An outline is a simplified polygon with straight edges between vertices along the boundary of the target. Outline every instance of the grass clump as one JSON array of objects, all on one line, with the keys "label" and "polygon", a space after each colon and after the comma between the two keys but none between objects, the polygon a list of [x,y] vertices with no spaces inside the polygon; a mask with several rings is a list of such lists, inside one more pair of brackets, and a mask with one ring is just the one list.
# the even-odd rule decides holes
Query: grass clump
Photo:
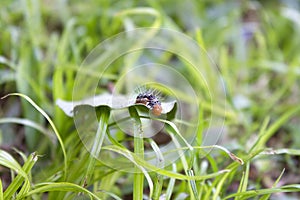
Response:
[{"label": "grass clump", "polygon": [[[0,146],[1,182],[0,199],[78,199],[82,198],[99,199],[260,199],[299,198],[299,130],[300,110],[298,99],[300,93],[299,74],[300,59],[298,55],[299,43],[298,3],[289,1],[277,1],[272,5],[261,1],[241,2],[231,1],[224,3],[219,1],[205,2],[191,1],[187,2],[173,1],[126,1],[122,2],[104,1],[73,2],[59,1],[43,2],[35,0],[13,1],[3,0],[0,7],[0,96],[4,98],[0,102]],[[67,116],[55,103],[59,99],[72,101],[77,73],[83,72],[91,76],[86,81],[87,86],[97,79],[95,71],[81,71],[80,66],[92,49],[101,42],[121,32],[143,27],[164,28],[178,31],[193,38],[198,45],[204,48],[219,70],[219,78],[224,81],[225,98],[211,101],[210,96],[217,92],[218,86],[213,73],[204,74],[208,81],[206,86],[192,64],[171,52],[137,52],[114,61],[92,93],[102,94],[110,91],[110,86],[121,82],[120,91],[130,94],[132,87],[120,75],[127,73],[132,65],[144,60],[170,65],[186,78],[193,88],[198,88],[195,99],[179,86],[170,91],[158,84],[154,86],[167,97],[173,94],[188,105],[195,103],[199,108],[196,127],[191,121],[178,120],[173,112],[165,118],[143,115],[148,109],[142,105],[124,107],[129,116],[123,120],[134,121],[134,135],[145,134],[140,125],[150,118],[158,123],[164,123],[163,131],[169,141],[174,142],[174,148],[165,153],[157,138],[128,137],[113,119],[116,109],[106,106],[96,107],[97,121],[90,120],[93,126],[82,127],[87,137],[78,136],[76,120]],[[216,131],[222,125],[222,133],[217,144],[206,144],[206,131],[210,126],[209,120],[212,115],[225,119],[223,124],[214,124]],[[121,157],[125,164],[116,168],[108,166],[104,159],[108,152]],[[180,49],[193,57],[192,47],[177,41],[169,45],[174,49]],[[144,44],[158,32],[154,31],[135,39],[138,45]],[[198,132],[192,143],[184,135],[193,128]],[[181,155],[174,162],[166,164],[168,155]],[[208,66],[204,54],[197,56],[204,68]],[[119,51],[118,46],[110,46],[106,53]],[[87,114],[94,112],[95,108],[82,107]],[[133,79],[141,82],[148,74],[144,74]],[[149,148],[153,151],[152,158],[156,163],[149,162]],[[177,113],[181,112],[184,104],[178,105]],[[95,140],[88,139],[93,135],[97,136]],[[184,133],[180,127],[188,127]],[[131,168],[135,173],[125,171]],[[207,87],[217,89],[208,91]],[[225,101],[226,110],[222,109]]]}]

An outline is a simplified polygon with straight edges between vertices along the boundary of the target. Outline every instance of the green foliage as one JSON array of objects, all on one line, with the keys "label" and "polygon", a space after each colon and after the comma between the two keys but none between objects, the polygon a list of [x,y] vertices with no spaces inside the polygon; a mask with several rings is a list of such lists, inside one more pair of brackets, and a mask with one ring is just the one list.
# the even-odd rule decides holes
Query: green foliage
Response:
[{"label": "green foliage", "polygon": [[[0,95],[7,97],[0,100],[0,141],[1,146],[0,155],[0,199],[118,199],[131,198],[140,199],[147,196],[154,199],[260,199],[275,198],[275,193],[281,193],[285,196],[299,198],[300,185],[296,178],[300,176],[298,168],[300,152],[299,147],[300,112],[299,101],[300,92],[299,21],[299,4],[291,1],[281,1],[271,5],[263,1],[198,1],[194,0],[186,2],[177,0],[153,1],[108,1],[102,0],[74,1],[2,0],[0,7]],[[215,114],[226,117],[224,127],[226,134],[220,138],[220,145],[202,146],[205,130],[209,125],[205,117],[210,114],[211,102],[200,101],[198,132],[194,144],[189,144],[174,122],[164,119],[154,119],[165,124],[165,131],[177,147],[171,151],[184,155],[169,166],[160,168],[145,161],[146,143],[154,150],[156,157],[162,160],[164,156],[156,142],[151,138],[136,137],[129,141],[119,129],[112,133],[109,128],[115,128],[115,122],[111,122],[111,108],[104,106],[98,109],[98,126],[94,133],[97,137],[93,144],[93,151],[89,152],[82,142],[76,131],[73,119],[67,116],[56,104],[57,99],[72,100],[75,77],[83,60],[92,49],[102,41],[120,32],[142,27],[152,27],[176,30],[192,37],[210,56],[219,67],[221,77],[225,84],[227,106],[225,111],[218,107],[220,102],[215,102]],[[185,76],[190,77],[189,81],[202,91],[203,86],[191,64],[179,59],[174,59],[169,53],[161,53],[160,62],[166,64],[170,63]],[[100,82],[96,92],[104,93],[109,83],[117,81],[122,73],[138,59],[138,53],[121,62],[116,62],[105,75],[105,80]],[[130,161],[137,173],[128,173],[108,167],[97,158],[104,151],[110,151],[123,156],[125,161]],[[143,134],[140,125],[145,116],[140,116],[138,112],[139,106],[127,106],[131,118],[135,123],[135,135]],[[176,48],[188,51],[190,47],[179,43],[174,43]],[[179,98],[190,100],[184,91],[178,91]],[[24,133],[25,143],[16,142],[16,138]],[[143,38],[136,38],[139,42],[147,41],[153,32]],[[110,141],[111,145],[102,146],[104,138]],[[173,119],[176,113],[173,109],[167,119]],[[124,142],[133,142],[133,151]],[[215,81],[210,79],[212,88]],[[94,74],[88,70],[84,73]]]}]

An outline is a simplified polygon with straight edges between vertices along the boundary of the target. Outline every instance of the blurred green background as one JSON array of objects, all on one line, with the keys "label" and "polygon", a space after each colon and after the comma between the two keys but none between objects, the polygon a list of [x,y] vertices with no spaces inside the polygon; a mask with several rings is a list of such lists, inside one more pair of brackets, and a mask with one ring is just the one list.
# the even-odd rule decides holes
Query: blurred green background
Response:
[{"label": "blurred green background", "polygon": [[[66,181],[83,186],[86,153],[76,133],[73,120],[65,115],[54,103],[58,99],[72,100],[72,95],[75,75],[81,63],[91,50],[102,41],[120,32],[141,27],[158,27],[172,29],[188,35],[204,47],[214,62],[218,65],[226,87],[228,110],[233,113],[233,117],[226,118],[225,133],[220,140],[220,144],[236,154],[244,158],[253,150],[271,148],[278,151],[269,151],[270,155],[261,155],[250,160],[246,167],[234,168],[235,172],[222,186],[217,196],[222,199],[228,195],[238,193],[241,178],[244,170],[248,171],[247,186],[245,190],[271,188],[284,168],[286,169],[277,186],[300,183],[299,162],[300,136],[300,103],[300,2],[295,0],[267,1],[248,1],[194,0],[188,1],[170,0],[122,1],[90,0],[86,1],[32,0],[0,0],[0,96],[15,92],[27,95],[49,115],[61,136],[67,152],[70,168]],[[62,171],[63,155],[46,119],[27,102],[15,97],[9,97],[0,101],[0,148],[10,153],[22,164],[22,159],[13,148],[18,150],[27,156],[35,151],[42,156],[32,171],[32,184],[44,181],[62,181],[62,177],[57,175]],[[99,188],[113,193],[124,199],[130,199],[132,194],[132,177],[116,172],[114,173],[104,166],[99,164],[94,183],[99,184]],[[214,152],[208,159],[208,172],[215,172],[229,166],[231,161],[220,153]],[[177,181],[171,196],[180,199],[188,187],[186,183]],[[272,195],[273,199],[300,199],[298,192],[286,193],[281,189],[278,193]],[[0,171],[3,188],[7,188],[12,179],[8,169],[0,167]],[[221,179],[215,182],[201,182],[204,186],[203,191],[209,190],[213,197],[213,189]],[[114,70],[110,82],[101,86],[103,92],[118,79],[118,70]],[[76,198],[65,193],[60,194],[53,192],[46,197],[50,199],[58,195],[61,199]],[[162,191],[166,191],[168,186],[162,185]],[[111,173],[109,177],[103,178],[107,172]],[[185,69],[178,68],[185,74]],[[37,194],[36,199],[43,198]],[[173,58],[166,58],[171,62]]]}]

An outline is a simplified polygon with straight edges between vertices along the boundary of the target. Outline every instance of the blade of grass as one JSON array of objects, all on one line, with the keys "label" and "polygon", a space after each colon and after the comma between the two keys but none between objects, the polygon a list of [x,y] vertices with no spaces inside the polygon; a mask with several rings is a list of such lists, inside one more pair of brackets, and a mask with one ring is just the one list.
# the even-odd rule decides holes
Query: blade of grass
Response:
[{"label": "blade of grass", "polygon": [[[196,185],[196,184],[195,180],[190,180],[189,183],[194,196],[194,200],[195,198],[196,200],[199,195]],[[187,171],[187,175],[191,177],[195,176],[194,173],[195,172],[191,169],[188,169]]]},{"label": "blade of grass", "polygon": [[252,148],[250,152],[251,152],[260,148],[263,148],[272,135],[291,117],[295,114],[299,112],[300,112],[300,106],[298,106],[290,109],[283,114],[282,113],[281,117],[266,130],[262,132],[261,132],[260,136],[255,144]]},{"label": "blade of grass", "polygon": [[[4,195],[4,199],[11,199],[15,193],[20,187],[24,181],[29,183],[29,179],[28,178],[24,178],[22,175],[18,174],[14,180],[13,178],[13,180],[6,190],[5,189]],[[30,172],[30,171],[36,162],[38,158],[36,154],[34,153],[32,153],[28,158],[26,162],[24,164],[22,168],[22,172],[23,170],[26,174],[26,177]]]},{"label": "blade of grass", "polygon": [[0,124],[13,123],[20,124],[22,125],[31,127],[37,130],[42,133],[49,138],[52,143],[54,143],[55,138],[53,136],[47,129],[35,122],[31,120],[19,118],[1,118],[0,120]]},{"label": "blade of grass", "polygon": [[[237,163],[240,163],[238,164],[242,165],[244,164],[244,160],[238,157],[234,154],[229,151],[229,150],[224,147],[217,145],[213,145],[209,146],[195,146],[191,147],[195,150],[195,149],[199,150],[208,149],[212,149],[214,148],[219,149],[226,153],[231,159]],[[173,153],[171,152],[178,151],[188,150],[191,148],[187,147],[180,147],[176,149],[174,149],[168,152],[169,153]],[[257,153],[255,154],[253,155],[255,155],[259,154]],[[260,150],[259,152],[261,152]]]},{"label": "blade of grass", "polygon": [[4,200],[3,190],[2,181],[0,178],[0,200]]},{"label": "blade of grass", "polygon": [[100,190],[101,192],[117,200],[122,200],[122,198],[121,198],[115,194],[113,193],[102,190]]},{"label": "blade of grass", "polygon": [[22,170],[22,168],[16,160],[8,153],[0,149],[0,165],[4,166],[12,170],[13,170],[21,175],[25,178],[27,177],[26,173]]},{"label": "blade of grass", "polygon": [[[224,174],[220,180],[218,182],[216,186],[217,187],[211,187],[213,190],[214,188],[213,195],[212,199],[215,200],[220,199],[220,195],[222,191],[222,188],[227,179],[230,174],[231,173],[226,173],[228,174]],[[209,196],[206,196],[205,199],[210,198]]]},{"label": "blade of grass", "polygon": [[232,199],[234,197],[239,197],[239,199],[248,199],[254,197],[260,196],[261,195],[272,194],[282,192],[300,192],[300,184],[293,184],[291,185],[287,185],[275,188],[261,189],[257,190],[250,190],[240,193],[236,193],[229,195],[222,199],[224,199],[224,200],[228,199]]},{"label": "blade of grass", "polygon": [[[54,101],[55,100],[60,99],[70,99],[71,95],[68,96],[68,91],[72,91],[72,87],[67,87],[68,85],[64,82],[69,81],[69,79],[66,79],[68,73],[73,73],[71,70],[65,69],[61,66],[66,66],[69,61],[68,62],[68,58],[65,53],[70,51],[69,47],[71,35],[74,34],[74,26],[76,25],[76,21],[73,19],[71,19],[67,21],[66,27],[60,40],[58,43],[57,50],[57,67],[56,67],[52,78],[53,80],[53,88],[52,92]],[[64,124],[63,124],[67,117],[62,111],[62,110],[57,107],[56,106],[54,110],[55,112],[55,117],[54,121],[59,130],[63,130]]]},{"label": "blade of grass", "polygon": [[[134,120],[134,152],[139,158],[143,159],[144,157],[144,148],[143,131],[141,121],[138,113],[135,107],[129,107],[129,111],[130,115]],[[134,176],[133,195],[133,199],[137,200],[142,199],[143,199],[143,195],[144,177],[143,175],[137,167],[136,166],[136,170]]]},{"label": "blade of grass", "polygon": [[[241,164],[241,162],[233,162],[235,163],[231,163],[228,167],[227,165],[226,169],[229,170],[229,175],[226,177],[228,177],[227,181],[231,180],[235,175],[237,173],[237,169]],[[206,191],[206,198],[209,197],[210,197],[210,195],[221,180],[223,178],[222,174],[221,176],[216,177],[214,181],[212,183],[208,188],[208,191]],[[250,160],[261,152],[263,150],[258,150],[260,151],[256,151],[250,154],[245,158],[243,160],[239,158],[239,159],[236,160],[241,160],[243,163],[248,161]],[[227,149],[225,152],[231,154]],[[216,149],[217,148],[220,146],[216,145]],[[222,150],[226,149],[223,146]]]},{"label": "blade of grass", "polygon": [[[173,191],[176,179],[174,178],[170,178],[170,180],[167,188],[166,193],[165,199],[168,200],[171,198]],[[174,162],[172,165],[172,172],[174,172],[174,174],[177,170],[176,165]]]},{"label": "blade of grass", "polygon": [[[196,180],[198,181],[216,177],[220,175],[221,174],[230,172],[230,170],[222,170],[218,171],[218,172],[200,176],[193,176],[193,177],[177,173],[163,169],[162,169],[150,164],[144,160],[143,160],[137,156],[133,153],[126,149],[118,146],[109,145],[104,147],[103,146],[103,150],[107,150],[115,152],[120,154],[124,156],[131,161],[136,165],[143,171],[146,169],[150,170],[162,175],[180,180]],[[150,188],[150,183],[149,186]]]},{"label": "blade of grass", "polygon": [[9,96],[19,96],[23,98],[28,101],[31,105],[45,117],[51,126],[56,135],[57,138],[59,142],[60,143],[64,158],[64,179],[66,178],[68,166],[67,163],[67,155],[65,149],[64,144],[60,136],[60,135],[51,119],[44,110],[37,105],[31,98],[23,94],[17,93],[11,93],[1,98],[1,99],[5,98]]},{"label": "blade of grass", "polygon": [[156,10],[152,8],[142,7],[137,8],[124,10],[116,14],[116,17],[120,18],[121,17],[123,18],[129,15],[140,15],[138,14],[154,16],[155,18],[154,22],[153,23],[150,27],[157,28],[161,26],[162,20],[160,13]]},{"label": "blade of grass", "polygon": [[[185,143],[193,155],[193,147],[189,145],[189,144],[182,136],[174,123],[170,122],[169,121],[168,126],[166,126],[166,129],[170,136],[171,136],[172,140],[177,148],[180,149],[181,149],[181,145],[180,144],[175,136],[179,136]],[[187,176],[189,176],[193,177],[194,175],[192,171],[189,166],[183,151],[179,149],[178,153],[184,169]],[[191,199],[196,199],[198,196],[197,188],[195,186],[195,180],[189,180],[188,184],[189,186],[190,195]]]},{"label": "blade of grass", "polygon": [[110,114],[110,108],[105,106],[101,107],[100,107],[98,112],[99,114],[99,119],[98,126],[96,134],[92,148],[90,152],[91,154],[86,173],[86,180],[89,184],[89,182],[93,174],[95,166],[95,160],[100,157],[99,156],[104,138],[105,137],[108,125],[108,122]]},{"label": "blade of grass", "polygon": [[[101,182],[99,188],[100,191],[111,191],[109,190],[114,186],[116,181],[118,180],[121,175],[121,172],[115,171],[115,172],[107,174],[103,177],[101,178]],[[107,197],[106,192],[104,192],[102,195],[98,195],[103,199],[107,199]],[[95,189],[98,190],[96,187],[94,190],[95,192]]]},{"label": "blade of grass", "polygon": [[[240,182],[240,183],[237,193],[244,192],[247,190],[249,176],[250,166],[250,162],[247,162],[246,167],[245,173],[244,171]],[[238,200],[237,196],[235,199]]]},{"label": "blade of grass", "polygon": [[[163,182],[163,176],[159,174],[155,174],[154,189],[152,198],[155,200],[158,200],[160,196],[162,190]],[[158,166],[158,167],[163,168],[164,166],[164,158],[162,154],[162,153],[157,145],[153,139],[149,138],[148,141],[149,139],[150,144],[156,155]]]},{"label": "blade of grass", "polygon": [[[281,173],[272,186],[272,188],[275,188],[278,183],[283,175],[285,171],[285,169],[283,169]],[[262,198],[261,196],[261,200],[266,200],[270,199],[271,194],[266,194],[268,195],[264,195]]]},{"label": "blade of grass", "polygon": [[275,154],[279,155],[277,154],[285,154],[297,156],[300,156],[300,149],[292,149],[284,148],[282,149],[267,149],[264,151],[260,153],[263,154],[267,154],[267,155],[271,154],[271,155]]},{"label": "blade of grass", "polygon": [[[146,179],[148,182],[148,184],[150,192],[150,196],[152,196],[153,192],[153,183],[151,179],[149,174],[144,167],[143,164],[144,163],[142,159],[134,153],[133,153],[125,148],[119,147],[121,146],[117,146],[111,145],[113,146],[105,146],[101,149],[106,150],[112,151],[118,153],[122,155],[132,162],[132,163],[140,169],[144,175]],[[154,169],[160,169],[158,168],[154,166]]]},{"label": "blade of grass", "polygon": [[270,120],[270,117],[266,117],[264,120],[262,125],[259,131],[258,138],[254,144],[249,151],[249,153],[250,153],[260,148],[259,146],[260,142],[260,139],[259,138],[263,137],[264,133],[265,133]]},{"label": "blade of grass", "polygon": [[21,188],[16,197],[16,199],[22,199],[21,196],[27,193],[30,189],[31,188],[30,183],[29,181],[25,181],[22,185]]},{"label": "blade of grass", "polygon": [[50,192],[55,191],[64,191],[80,193],[81,192],[87,194],[92,198],[99,200],[101,199],[96,195],[88,190],[76,184],[65,182],[53,183],[49,183],[45,182],[47,183],[42,183],[35,185],[36,188],[23,195],[22,197],[28,197],[35,194],[42,193]]}]

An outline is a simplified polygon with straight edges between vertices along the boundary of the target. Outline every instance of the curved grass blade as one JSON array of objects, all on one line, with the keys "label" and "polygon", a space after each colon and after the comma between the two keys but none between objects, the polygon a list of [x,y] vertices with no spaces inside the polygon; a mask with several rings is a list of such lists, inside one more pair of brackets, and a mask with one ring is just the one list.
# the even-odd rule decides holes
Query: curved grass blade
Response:
[{"label": "curved grass blade", "polygon": [[55,138],[47,129],[42,126],[31,120],[20,118],[1,118],[0,120],[0,124],[11,123],[19,124],[33,128],[39,131],[50,139],[52,143],[55,143]]},{"label": "curved grass blade", "polygon": [[155,171],[157,173],[168,177],[173,178],[180,180],[194,180],[198,181],[213,178],[218,176],[222,174],[230,172],[230,170],[221,170],[215,173],[207,174],[209,175],[193,176],[193,177],[185,175],[170,171],[162,169],[148,163],[144,160],[140,158],[133,153],[126,149],[117,146],[109,145],[111,146],[107,146],[103,147],[103,150],[107,150],[112,151],[118,153],[122,155],[144,170],[147,169],[151,171]]},{"label": "curved grass blade", "polygon": [[142,7],[137,8],[124,10],[116,14],[116,17],[121,17],[123,18],[127,16],[128,15],[138,15],[136,14],[150,15],[155,17],[155,20],[151,26],[151,27],[156,28],[161,26],[162,21],[161,14],[156,10],[152,8]]},{"label": "curved grass blade", "polygon": [[7,152],[0,149],[0,165],[4,166],[14,171],[23,176],[23,177],[28,179],[27,175],[22,169],[22,168],[16,160],[8,153]]},{"label": "curved grass blade", "polygon": [[[285,171],[285,169],[283,169],[281,173],[272,186],[272,188],[275,188],[278,183],[283,175]],[[264,195],[261,199],[262,200],[266,200],[270,199],[271,194],[266,194],[268,195]]]},{"label": "curved grass blade", "polygon": [[232,194],[225,197],[224,200],[228,199],[232,199],[234,197],[238,197],[238,199],[248,199],[250,198],[259,196],[264,195],[277,193],[282,192],[300,192],[300,184],[294,184],[290,185],[287,185],[275,188],[262,189],[258,190],[250,190],[245,192],[237,193]]},{"label": "curved grass blade", "polygon": [[[29,186],[25,184],[30,184],[29,179],[27,174],[31,173],[30,172],[30,171],[36,162],[38,158],[36,154],[34,153],[32,153],[24,164],[22,168],[22,172],[23,170],[26,175],[26,178],[25,178],[20,174],[18,174],[5,191],[4,194],[4,199],[11,199],[15,193],[19,189],[22,184],[26,187]],[[21,191],[23,191],[26,189],[22,190],[21,188]],[[22,182],[26,181],[25,182],[25,183]]]},{"label": "curved grass blade", "polygon": [[63,142],[57,129],[56,128],[56,127],[50,118],[45,111],[36,104],[31,98],[26,95],[19,93],[11,93],[1,98],[2,99],[3,99],[9,96],[19,96],[23,98],[28,101],[31,105],[45,117],[51,126],[56,135],[57,138],[61,146],[64,158],[64,178],[66,178],[67,171],[68,167],[67,162],[67,156]]},{"label": "curved grass blade", "polygon": [[[189,176],[193,177],[193,172],[188,165],[188,163],[185,156],[183,151],[181,150],[181,146],[179,142],[176,137],[177,136],[179,136],[185,143],[193,155],[193,148],[189,144],[182,136],[176,126],[176,125],[171,122],[170,121],[168,125],[166,128],[167,131],[171,137],[174,143],[178,150],[178,153],[180,157],[180,159],[186,174]],[[197,189],[195,185],[195,180],[189,180],[188,185],[190,191],[190,195],[191,199],[193,199],[197,198],[198,194]]]},{"label": "curved grass blade", "polygon": [[103,141],[107,131],[108,123],[110,112],[110,108],[105,106],[101,106],[97,112],[99,113],[99,119],[98,126],[96,134],[92,148],[90,152],[91,154],[90,160],[88,166],[86,173],[87,181],[89,181],[94,171],[95,163],[95,159],[98,158],[100,153]]},{"label": "curved grass blade", "polygon": [[[261,136],[257,139],[257,141],[250,151],[251,152],[252,152],[258,149],[263,148],[266,143],[275,132],[290,118],[295,114],[299,112],[300,112],[300,106],[298,106],[290,109],[281,115],[281,116],[275,123],[270,126],[267,130],[263,129],[262,130],[259,135]],[[268,120],[265,120],[264,127],[263,125],[264,129],[267,124]]]},{"label": "curved grass blade", "polygon": [[134,153],[133,153],[126,149],[118,146],[110,145],[112,146],[105,146],[101,149],[104,150],[106,150],[113,151],[122,155],[132,162],[132,163],[140,169],[144,175],[148,183],[150,192],[150,196],[152,196],[153,192],[153,183],[151,179],[149,174],[141,163],[144,163],[142,162],[137,162],[138,160],[142,160],[141,158]]},{"label": "curved grass blade", "polygon": [[100,198],[96,195],[88,190],[78,185],[72,183],[64,182],[55,183],[51,182],[42,183],[38,184],[35,186],[36,188],[23,195],[22,197],[28,197],[34,194],[50,192],[55,191],[63,191],[80,193],[84,193],[89,195],[91,199],[95,199],[100,200]]}]

